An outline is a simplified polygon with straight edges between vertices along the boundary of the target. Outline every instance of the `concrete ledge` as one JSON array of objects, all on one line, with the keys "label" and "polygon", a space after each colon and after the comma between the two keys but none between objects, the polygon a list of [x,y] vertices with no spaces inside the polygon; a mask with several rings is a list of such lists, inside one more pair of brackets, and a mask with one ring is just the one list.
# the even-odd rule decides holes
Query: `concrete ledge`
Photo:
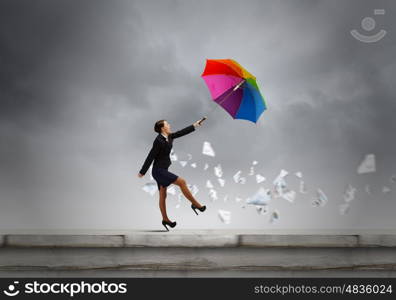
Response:
[{"label": "concrete ledge", "polygon": [[132,235],[125,235],[125,246],[128,247],[234,247],[238,246],[238,235],[222,235],[218,234],[206,235],[185,235],[187,234],[156,235],[130,234]]},{"label": "concrete ledge", "polygon": [[217,231],[203,232],[180,232],[168,233],[164,232],[150,233],[136,231],[131,233],[115,235],[95,235],[89,234],[81,235],[27,234],[18,235],[14,234],[4,235],[0,235],[0,247],[97,247],[101,248],[110,247],[192,247],[272,247],[298,247],[300,248],[309,247],[396,247],[396,235],[392,235],[388,234],[384,235],[365,234],[355,235],[327,235],[315,234],[311,235],[283,234],[265,234],[233,233]]},{"label": "concrete ledge", "polygon": [[240,245],[250,247],[358,247],[358,236],[340,235],[260,235],[254,234],[256,235],[241,235],[240,240]]},{"label": "concrete ledge", "polygon": [[124,247],[124,241],[123,236],[95,235],[7,235],[4,242],[2,246],[5,247]]},{"label": "concrete ledge", "polygon": [[396,235],[378,235],[369,234],[365,235],[362,235],[358,236],[359,240],[359,244],[360,246],[371,247],[396,247]]},{"label": "concrete ledge", "polygon": [[365,276],[367,271],[376,276],[396,276],[396,235],[386,234],[267,234],[269,233],[213,230],[211,231],[189,231],[155,232],[133,231],[115,234],[7,234],[0,236],[0,276],[13,276],[35,274],[34,276],[52,276],[59,274],[74,276],[81,274],[112,276],[119,274],[123,276],[158,276],[163,273],[167,276],[211,276],[216,273],[223,277],[232,276],[270,276],[275,273],[291,277],[296,272],[307,278],[316,274],[323,276],[324,272],[331,272],[335,276]]}]

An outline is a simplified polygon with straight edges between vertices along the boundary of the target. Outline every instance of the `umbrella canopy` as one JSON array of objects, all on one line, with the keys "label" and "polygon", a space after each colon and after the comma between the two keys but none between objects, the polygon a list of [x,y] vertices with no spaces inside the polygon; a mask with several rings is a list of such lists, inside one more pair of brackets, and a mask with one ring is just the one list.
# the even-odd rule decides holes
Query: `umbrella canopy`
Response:
[{"label": "umbrella canopy", "polygon": [[205,68],[201,76],[205,82],[210,92],[212,99],[222,107],[235,119],[244,119],[256,123],[260,116],[267,107],[265,101],[258,88],[255,77],[234,60],[230,59],[207,59]]}]

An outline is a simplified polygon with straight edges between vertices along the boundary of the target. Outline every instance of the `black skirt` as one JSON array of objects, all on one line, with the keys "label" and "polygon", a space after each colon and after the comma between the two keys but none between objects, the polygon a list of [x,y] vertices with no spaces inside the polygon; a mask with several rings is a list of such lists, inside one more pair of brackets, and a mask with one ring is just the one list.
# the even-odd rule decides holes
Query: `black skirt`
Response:
[{"label": "black skirt", "polygon": [[178,177],[178,176],[168,171],[168,169],[163,168],[153,167],[152,170],[152,175],[155,180],[156,180],[158,188],[159,191],[160,189],[160,185],[166,187],[173,183]]}]

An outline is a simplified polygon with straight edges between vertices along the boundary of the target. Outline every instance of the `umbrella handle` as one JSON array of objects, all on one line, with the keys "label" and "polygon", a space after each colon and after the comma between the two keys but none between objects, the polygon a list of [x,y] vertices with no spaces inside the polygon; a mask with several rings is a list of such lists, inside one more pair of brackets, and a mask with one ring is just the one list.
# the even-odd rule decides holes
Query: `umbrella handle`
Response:
[{"label": "umbrella handle", "polygon": [[201,121],[202,122],[207,119],[205,118],[207,117],[203,117],[202,119],[197,122],[201,125]]}]

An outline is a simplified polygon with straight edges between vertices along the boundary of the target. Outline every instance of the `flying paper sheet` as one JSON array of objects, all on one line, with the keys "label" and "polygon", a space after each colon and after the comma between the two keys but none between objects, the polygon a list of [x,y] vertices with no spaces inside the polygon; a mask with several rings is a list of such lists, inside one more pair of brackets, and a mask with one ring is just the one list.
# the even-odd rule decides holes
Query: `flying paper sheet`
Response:
[{"label": "flying paper sheet", "polygon": [[199,190],[197,186],[195,185],[187,184],[187,185],[190,190],[192,195],[195,196],[198,192]]},{"label": "flying paper sheet", "polygon": [[382,191],[384,193],[390,193],[391,191],[391,189],[389,187],[385,186],[383,186]]},{"label": "flying paper sheet", "polygon": [[317,189],[316,198],[314,198],[311,204],[315,207],[322,207],[327,203],[328,199],[327,197],[321,189]]},{"label": "flying paper sheet", "polygon": [[211,200],[214,201],[218,199],[217,192],[216,190],[212,189],[209,190],[209,195]]},{"label": "flying paper sheet", "polygon": [[179,191],[178,197],[178,201],[181,202],[183,198],[183,194],[180,192]]},{"label": "flying paper sheet", "polygon": [[275,196],[278,197],[282,195],[286,190],[286,183],[284,177],[285,177],[289,174],[288,173],[287,171],[282,169],[280,173],[273,182],[274,188],[276,193]]},{"label": "flying paper sheet", "polygon": [[258,161],[253,161],[252,163],[253,165],[257,165],[258,163]]},{"label": "flying paper sheet", "polygon": [[204,170],[207,170],[209,166],[207,163],[205,163]]},{"label": "flying paper sheet", "polygon": [[215,155],[215,153],[209,142],[205,141],[204,140],[202,153],[205,155],[211,156],[214,157]]},{"label": "flying paper sheet", "polygon": [[301,179],[302,177],[302,173],[300,172],[296,172],[295,175],[299,178]]},{"label": "flying paper sheet", "polygon": [[194,168],[198,167],[197,166],[197,164],[195,163],[191,163],[190,166]]},{"label": "flying paper sheet", "polygon": [[210,180],[207,180],[206,183],[206,187],[209,188],[209,189],[214,187]]},{"label": "flying paper sheet", "polygon": [[241,170],[239,170],[235,175],[234,173],[233,178],[236,184],[237,182],[238,184],[240,176],[241,172]]},{"label": "flying paper sheet", "polygon": [[173,150],[172,148],[170,155],[171,162],[172,161],[177,161],[178,157],[177,156],[173,151]]},{"label": "flying paper sheet", "polygon": [[254,171],[255,173],[254,168],[255,167],[250,167],[250,171],[249,174],[250,176],[254,175]]},{"label": "flying paper sheet", "polygon": [[183,168],[184,167],[185,167],[187,163],[187,161],[179,161],[179,162]]},{"label": "flying paper sheet", "polygon": [[256,182],[259,183],[260,183],[266,180],[266,178],[259,174],[256,174]]},{"label": "flying paper sheet", "polygon": [[356,188],[352,187],[349,183],[348,185],[345,192],[343,196],[345,202],[349,202],[353,200],[355,197]]},{"label": "flying paper sheet", "polygon": [[246,201],[247,204],[256,205],[260,206],[261,205],[267,205],[271,200],[271,193],[269,189],[266,189],[262,187],[260,187],[256,193],[251,197],[249,197]]},{"label": "flying paper sheet", "polygon": [[173,195],[177,194],[176,193],[175,185],[170,185],[169,187],[168,185],[167,192],[168,193],[169,193]]},{"label": "flying paper sheet", "polygon": [[218,215],[221,221],[226,224],[230,224],[231,218],[231,212],[229,211],[227,211],[219,209],[218,211]]},{"label": "flying paper sheet", "polygon": [[220,164],[218,164],[218,165],[214,167],[214,172],[217,177],[222,177],[223,174],[222,169]]},{"label": "flying paper sheet", "polygon": [[233,178],[236,183],[245,184],[246,182],[246,178],[244,177],[240,177],[241,171],[240,169],[236,174],[233,175]]},{"label": "flying paper sheet", "polygon": [[144,191],[148,193],[152,196],[155,194],[158,189],[157,183],[146,183],[142,188]]},{"label": "flying paper sheet", "polygon": [[364,159],[359,166],[357,170],[358,175],[359,174],[363,174],[367,173],[374,172],[376,171],[375,156],[374,154],[367,154]]},{"label": "flying paper sheet", "polygon": [[222,188],[223,186],[224,188],[225,180],[221,178],[218,178],[218,181]]},{"label": "flying paper sheet", "polygon": [[268,210],[268,209],[267,205],[262,205],[264,206],[256,206],[256,210],[258,214],[263,215],[267,214]]},{"label": "flying paper sheet", "polygon": [[296,197],[296,192],[292,190],[289,190],[287,191],[282,194],[282,198],[283,198],[291,203],[294,203],[294,201]]},{"label": "flying paper sheet", "polygon": [[272,224],[275,223],[279,220],[279,215],[278,211],[275,210],[271,215],[269,222]]}]

